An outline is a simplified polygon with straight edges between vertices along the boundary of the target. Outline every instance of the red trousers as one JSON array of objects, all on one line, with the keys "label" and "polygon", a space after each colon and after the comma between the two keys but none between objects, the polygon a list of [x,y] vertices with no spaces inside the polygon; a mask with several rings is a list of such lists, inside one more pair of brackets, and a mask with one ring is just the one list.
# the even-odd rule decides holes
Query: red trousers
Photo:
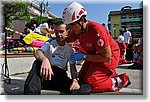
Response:
[{"label": "red trousers", "polygon": [[139,56],[137,62],[138,64],[143,65],[143,54],[139,54]]},{"label": "red trousers", "polygon": [[127,60],[123,58],[120,58],[119,61],[119,63],[124,64],[128,63],[127,62]]},{"label": "red trousers", "polygon": [[91,85],[92,91],[93,92],[101,92],[112,91],[112,82],[111,78],[116,76],[116,74],[115,70],[118,65],[119,61],[120,51],[118,51],[114,54],[114,58],[113,56],[112,59],[106,62],[101,63],[97,63],[93,62],[85,61],[79,73],[79,77],[80,81],[86,82],[87,83]]}]

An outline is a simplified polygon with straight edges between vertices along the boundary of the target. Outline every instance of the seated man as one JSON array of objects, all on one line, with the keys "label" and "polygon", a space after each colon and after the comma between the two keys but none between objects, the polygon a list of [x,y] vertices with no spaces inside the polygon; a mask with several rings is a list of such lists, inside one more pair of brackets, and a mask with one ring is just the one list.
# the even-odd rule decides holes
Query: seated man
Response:
[{"label": "seated man", "polygon": [[134,64],[128,67],[130,69],[141,69],[142,71],[143,67],[143,38],[139,39],[141,40],[140,43],[133,46],[134,52],[135,53],[134,56]]},{"label": "seated man", "polygon": [[[36,59],[36,60],[33,64],[32,68],[26,80],[24,87],[24,94],[28,94],[37,95],[41,94],[41,89],[50,89],[55,90],[62,91],[69,94],[78,94],[77,92],[81,92],[79,93],[80,95],[82,90],[84,93],[84,89],[88,90],[89,93],[87,94],[90,94],[90,86],[86,84],[82,84],[86,87],[84,87],[81,85],[79,85],[77,78],[77,71],[75,66],[75,62],[70,61],[70,56],[73,52],[72,48],[71,47],[68,43],[65,42],[65,39],[68,33],[67,28],[68,27],[64,24],[58,24],[60,25],[56,25],[55,33],[56,35],[56,40],[52,40],[51,42],[47,42],[39,49],[35,51],[34,55]],[[72,80],[67,75],[66,70],[67,72],[67,64],[69,60],[70,66]]]}]

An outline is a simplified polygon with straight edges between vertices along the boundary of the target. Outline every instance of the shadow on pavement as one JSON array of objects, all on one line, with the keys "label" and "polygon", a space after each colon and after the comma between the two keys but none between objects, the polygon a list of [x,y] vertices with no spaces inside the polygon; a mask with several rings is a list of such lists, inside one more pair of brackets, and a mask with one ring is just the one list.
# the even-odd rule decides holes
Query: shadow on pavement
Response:
[{"label": "shadow on pavement", "polygon": [[[5,91],[4,95],[24,95],[24,83],[25,81],[24,80],[16,79],[11,79],[11,84],[5,83],[4,84],[4,91]],[[66,93],[57,91],[49,90],[42,90],[41,93],[43,95],[68,95]]]},{"label": "shadow on pavement", "polygon": [[131,67],[133,66],[133,62],[132,64],[119,64],[117,68],[122,69],[128,69],[131,70],[129,69],[138,70],[143,70],[141,68],[137,67]]},{"label": "shadow on pavement", "polygon": [[[129,75],[132,82],[132,85],[127,88],[125,88],[121,90],[118,92],[112,92],[96,93],[91,93],[91,95],[138,95],[136,94],[141,95],[143,93],[142,90],[142,85],[139,83],[142,83],[141,79],[142,73],[140,69],[139,72],[137,68],[137,70],[128,69],[128,66],[131,66],[131,63],[130,65],[128,64],[122,64],[117,67],[117,71],[118,73],[122,73],[124,72],[128,74]],[[24,75],[13,76],[11,80],[11,84],[5,83],[4,84],[4,89],[5,93],[2,95],[23,95],[24,89],[24,83],[27,75],[26,74],[22,74]],[[51,90],[42,90],[41,93],[41,95],[68,95],[64,93],[59,91]]]},{"label": "shadow on pavement", "polygon": [[5,83],[4,84],[4,90],[7,95],[23,95],[23,93],[24,81],[23,80],[15,79],[11,79],[11,84]]}]

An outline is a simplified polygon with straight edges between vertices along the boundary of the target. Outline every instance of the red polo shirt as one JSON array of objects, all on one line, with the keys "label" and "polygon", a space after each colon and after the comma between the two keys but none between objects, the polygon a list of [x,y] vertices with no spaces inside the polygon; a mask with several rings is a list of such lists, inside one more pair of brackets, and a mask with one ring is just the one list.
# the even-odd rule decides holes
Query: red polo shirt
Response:
[{"label": "red polo shirt", "polygon": [[112,53],[115,51],[119,50],[118,44],[116,42],[108,32],[105,27],[100,24],[96,23],[97,22],[88,21],[87,28],[87,30],[85,34],[78,36],[78,35],[73,33],[73,32],[70,33],[70,37],[74,39],[79,39],[79,41],[81,45],[87,54],[96,54],[96,52],[97,52],[104,49],[105,48],[110,45]]}]

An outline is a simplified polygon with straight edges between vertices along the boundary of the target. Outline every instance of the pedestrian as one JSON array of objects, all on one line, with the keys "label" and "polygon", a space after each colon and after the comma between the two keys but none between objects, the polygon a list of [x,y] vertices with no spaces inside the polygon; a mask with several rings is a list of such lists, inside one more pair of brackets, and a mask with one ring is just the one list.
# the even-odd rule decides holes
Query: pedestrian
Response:
[{"label": "pedestrian", "polygon": [[32,32],[36,32],[37,24],[35,23],[33,23],[31,27]]},{"label": "pedestrian", "polygon": [[121,43],[122,42],[124,42],[124,37],[123,32],[124,31],[120,30],[120,33],[118,37],[117,41]]},{"label": "pedestrian", "polygon": [[70,27],[71,31],[66,41],[71,42],[76,41],[78,38],[81,45],[85,52],[86,53],[77,52],[79,53],[71,55],[70,59],[74,61],[81,60],[85,60],[80,71],[78,76],[80,82],[84,82],[90,85],[91,87],[91,91],[94,92],[119,91],[118,90],[123,87],[127,87],[130,83],[129,78],[126,74],[116,75],[116,67],[118,66],[120,54],[120,50],[117,43],[116,42],[108,32],[106,28],[100,24],[97,23],[89,20],[86,20],[87,11],[86,10],[82,5],[77,2],[72,2],[64,9],[62,17],[65,24],[66,24]]},{"label": "pedestrian", "polygon": [[125,60],[126,50],[126,45],[124,41],[124,37],[122,31],[120,31],[120,35],[118,37],[117,42],[120,49],[120,55],[119,64],[126,64],[127,62],[126,58]]},{"label": "pedestrian", "polygon": [[129,31],[127,27],[125,29],[124,35],[123,33],[124,37],[124,41],[126,45],[127,49],[126,47],[126,55],[125,56],[127,61],[132,62],[133,62],[133,53],[132,46],[133,46],[130,42],[132,38],[131,36],[131,32]]},{"label": "pedestrian", "polygon": [[35,30],[35,32],[45,36],[49,36],[49,34],[54,34],[54,23],[52,19],[48,19],[46,23],[40,24]]},{"label": "pedestrian", "polygon": [[[31,94],[36,95],[41,94],[41,89],[49,89],[56,90],[64,92],[68,94],[90,94],[90,86],[85,84],[79,85],[77,78],[77,71],[75,65],[75,63],[70,60],[69,57],[73,52],[73,50],[69,44],[65,41],[65,37],[66,37],[68,33],[67,26],[64,24],[58,24],[60,25],[56,25],[55,33],[56,35],[56,39],[51,41],[52,42],[47,42],[39,49],[35,51],[34,55],[36,59],[36,60],[33,64],[32,68],[25,82],[24,89],[24,94]],[[72,79],[69,78],[66,72],[67,70],[68,61],[70,64],[71,75]],[[82,93],[82,91],[85,92],[85,91],[89,93]],[[87,89],[89,91],[87,91],[83,89]]]},{"label": "pedestrian", "polygon": [[125,31],[123,35],[124,37],[124,41],[128,49],[128,44],[130,43],[132,36],[131,38],[131,33],[128,29],[126,26]]},{"label": "pedestrian", "polygon": [[26,23],[25,25],[24,32],[22,32],[26,35],[32,32],[33,31],[29,28],[31,28],[29,23]]}]

